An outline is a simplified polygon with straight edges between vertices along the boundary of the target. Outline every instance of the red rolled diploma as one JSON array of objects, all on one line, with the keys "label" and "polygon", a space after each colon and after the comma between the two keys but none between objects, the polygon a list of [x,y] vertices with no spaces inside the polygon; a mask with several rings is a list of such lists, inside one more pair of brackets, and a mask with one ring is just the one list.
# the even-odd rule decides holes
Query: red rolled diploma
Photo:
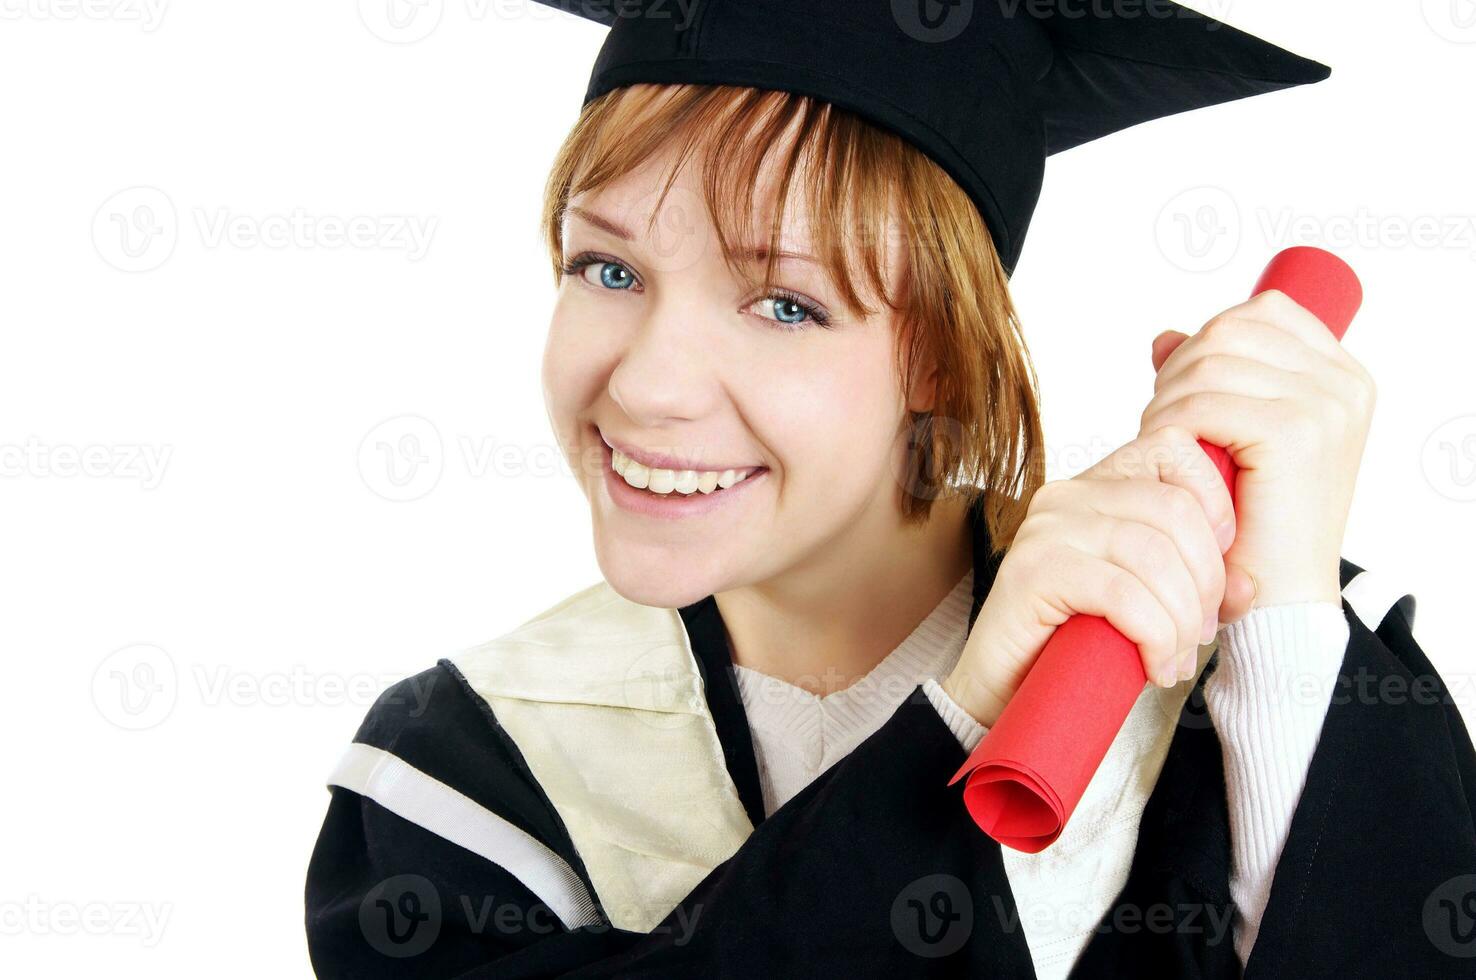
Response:
[{"label": "red rolled diploma", "polygon": [[[1023,852],[1037,853],[1057,840],[1147,681],[1137,646],[1102,617],[1076,613],[1055,630],[1016,693],[949,785],[967,776],[962,797],[970,815],[983,831],[1002,844]],[[1250,295],[1277,288],[1317,316],[1340,341],[1362,302],[1362,288],[1352,269],[1336,255],[1313,247],[1292,247],[1277,254],[1267,266]],[[1200,440],[1199,444],[1221,472],[1234,500],[1236,468],[1226,450]]]}]

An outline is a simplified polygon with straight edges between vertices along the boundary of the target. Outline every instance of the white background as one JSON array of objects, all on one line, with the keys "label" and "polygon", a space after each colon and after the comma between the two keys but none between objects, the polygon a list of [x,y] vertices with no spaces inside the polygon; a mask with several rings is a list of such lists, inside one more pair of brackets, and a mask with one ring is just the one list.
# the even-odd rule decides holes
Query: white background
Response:
[{"label": "white background", "polygon": [[[0,812],[0,951],[7,976],[308,975],[301,920],[303,874],[328,798],[322,781],[378,689],[468,645],[492,638],[597,578],[584,505],[552,443],[537,373],[554,287],[536,223],[546,169],[577,112],[602,29],[519,1],[431,0],[406,29],[389,27],[387,0],[325,4],[0,0],[0,369],[0,594],[3,598],[5,796]],[[1381,393],[1343,554],[1418,596],[1417,637],[1473,717],[1471,614],[1476,544],[1476,210],[1470,94],[1476,79],[1476,6],[1469,0],[1399,3],[1241,0],[1193,6],[1334,67],[1330,81],[1148,124],[1053,158],[1013,288],[1041,376],[1053,479],[1071,475],[1133,436],[1152,382],[1148,341],[1167,326],[1190,331],[1245,296],[1267,258],[1285,244],[1324,244],[1351,260],[1368,294],[1346,344],[1377,376]]]}]

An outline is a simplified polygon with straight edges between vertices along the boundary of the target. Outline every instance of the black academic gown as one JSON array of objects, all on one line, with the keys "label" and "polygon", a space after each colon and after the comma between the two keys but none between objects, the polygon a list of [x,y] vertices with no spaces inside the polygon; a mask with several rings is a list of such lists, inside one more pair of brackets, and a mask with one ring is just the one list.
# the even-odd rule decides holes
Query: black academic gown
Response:
[{"label": "black academic gown", "polygon": [[[717,605],[711,596],[681,609],[728,774],[754,830],[650,933],[613,928],[607,918],[567,930],[513,873],[337,785],[306,876],[306,928],[313,966],[319,977],[823,977],[1034,977],[999,846],[972,823],[950,778],[967,756],[919,686],[875,733],[765,820],[755,758]],[[1405,595],[1371,631],[1343,598],[1351,633],[1343,668],[1289,833],[1245,977],[1476,977],[1476,752],[1445,685],[1411,635],[1414,598]],[[1239,977],[1243,972],[1233,946],[1229,827],[1220,746],[1201,697],[1212,657],[1184,708],[1159,778],[1146,806],[1127,883],[1077,961],[1072,977]],[[599,905],[599,897],[562,818],[487,704],[446,661],[388,690],[368,713],[354,741],[388,751],[515,825],[564,859]],[[974,544],[973,624],[999,566],[976,508],[970,515]],[[1363,570],[1343,559],[1342,585]]]}]

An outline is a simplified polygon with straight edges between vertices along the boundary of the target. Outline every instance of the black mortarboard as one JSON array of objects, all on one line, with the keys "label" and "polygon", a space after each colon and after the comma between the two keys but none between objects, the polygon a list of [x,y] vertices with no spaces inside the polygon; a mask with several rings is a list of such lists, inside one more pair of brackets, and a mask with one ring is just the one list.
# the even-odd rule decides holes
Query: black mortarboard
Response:
[{"label": "black mortarboard", "polygon": [[618,87],[641,82],[740,85],[805,94],[849,110],[905,138],[931,157],[967,191],[987,222],[1006,272],[1013,273],[1040,190],[1047,156],[1148,120],[1324,79],[1331,69],[1167,0],[538,0],[611,27],[593,67],[584,103]]}]

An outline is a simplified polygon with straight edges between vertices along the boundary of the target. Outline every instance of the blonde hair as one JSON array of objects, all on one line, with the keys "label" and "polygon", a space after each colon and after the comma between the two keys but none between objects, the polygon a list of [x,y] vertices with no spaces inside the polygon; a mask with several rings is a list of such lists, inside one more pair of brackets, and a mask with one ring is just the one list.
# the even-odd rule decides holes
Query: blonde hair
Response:
[{"label": "blonde hair", "polygon": [[[798,127],[780,175],[762,286],[772,288],[785,210],[793,183],[804,180],[815,254],[839,288],[846,305],[867,315],[874,313],[858,293],[851,270],[861,269],[868,290],[897,314],[897,371],[903,391],[909,391],[914,365],[930,353],[940,369],[933,408],[914,414],[902,508],[906,521],[925,522],[934,498],[949,491],[984,500],[983,513],[995,549],[1009,545],[1032,495],[1045,478],[1035,372],[1007,289],[1007,279],[986,226],[967,194],[936,163],[908,142],[846,110],[807,96],[740,86],[636,84],[615,89],[587,104],[556,157],[544,193],[543,231],[556,272],[563,266],[562,223],[570,198],[619,180],[675,140],[677,157],[651,216],[657,212],[685,160],[701,151],[703,197],[727,265],[739,279],[749,279],[735,253],[748,243],[755,191],[765,159],[790,126]],[[905,263],[896,295],[888,294],[881,247],[894,203],[900,216]]]}]

